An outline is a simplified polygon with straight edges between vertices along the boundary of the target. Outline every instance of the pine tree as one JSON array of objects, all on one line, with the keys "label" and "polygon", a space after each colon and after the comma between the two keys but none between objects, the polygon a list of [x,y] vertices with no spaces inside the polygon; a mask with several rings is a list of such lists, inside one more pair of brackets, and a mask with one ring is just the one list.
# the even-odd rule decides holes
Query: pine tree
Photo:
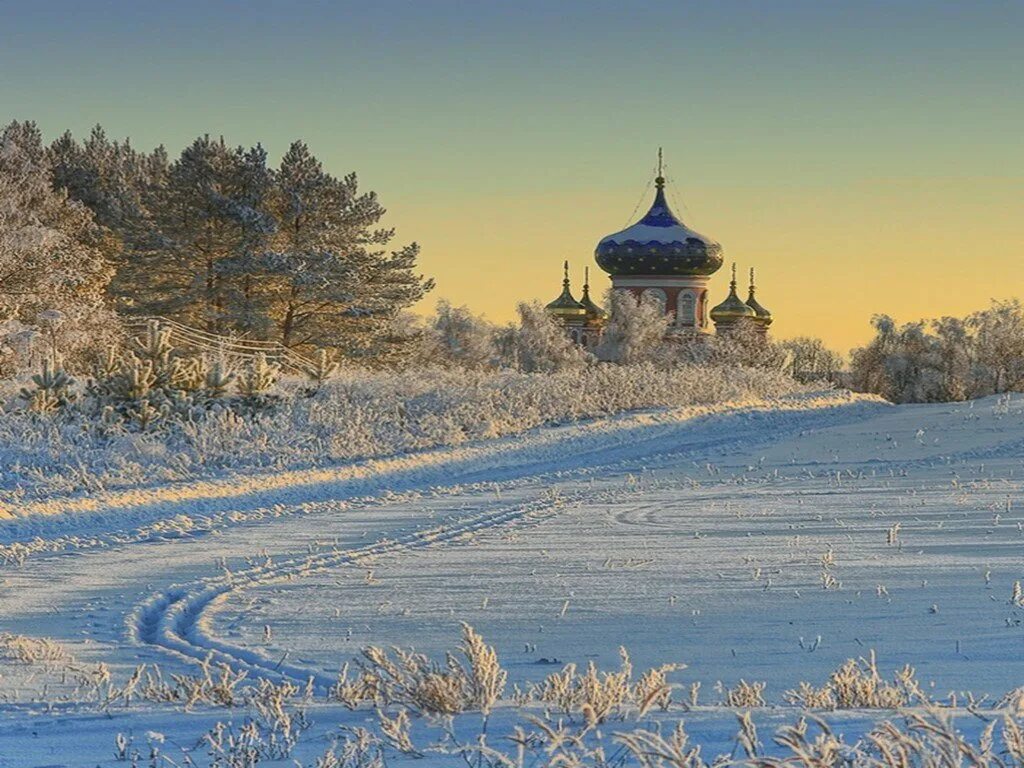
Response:
[{"label": "pine tree", "polygon": [[99,125],[81,145],[67,132],[44,150],[39,143],[39,164],[50,163],[54,187],[90,209],[99,225],[97,244],[117,269],[109,288],[120,312],[138,315],[164,315],[214,333],[233,333],[307,349],[328,347],[370,363],[394,359],[396,350],[412,347],[417,335],[398,326],[402,312],[422,297],[434,285],[415,272],[419,249],[415,243],[390,250],[394,231],[378,226],[385,212],[373,192],[360,192],[355,173],[339,179],[327,173],[302,141],[293,143],[277,170],[269,168],[265,151],[259,145],[248,150],[205,136],[195,140],[171,165],[162,146],[149,154],[137,152],[128,141],[110,141]]},{"label": "pine tree", "polygon": [[268,263],[272,262],[271,240],[277,229],[277,224],[268,208],[274,185],[273,172],[267,165],[267,155],[262,146],[258,145],[244,152],[239,148],[231,199],[225,206],[225,214],[237,229],[237,237],[233,246],[233,253],[221,262],[218,268],[225,296],[223,317],[227,328],[246,337],[265,339],[272,335],[273,324],[270,316],[269,293],[263,283]]},{"label": "pine tree", "polygon": [[414,243],[389,253],[385,249],[394,236],[393,230],[376,228],[385,211],[373,193],[360,193],[355,173],[339,180],[326,173],[304,143],[295,141],[286,153],[277,172],[273,211],[277,221],[274,253],[267,266],[272,318],[276,324],[278,341],[287,346],[330,346],[352,356],[368,356],[379,352],[378,345],[388,337],[388,330],[396,315],[423,296],[434,284],[414,273],[419,248]]},{"label": "pine tree", "polygon": [[230,320],[227,299],[228,276],[224,266],[243,249],[243,234],[239,222],[241,205],[235,196],[240,185],[244,151],[230,149],[223,141],[204,136],[195,140],[169,168],[164,182],[146,193],[146,207],[150,214],[153,230],[145,242],[139,243],[122,276],[122,291],[134,297],[133,311],[142,314],[168,315],[178,320],[217,333],[225,331]]},{"label": "pine tree", "polygon": [[103,250],[115,269],[115,274],[107,288],[109,294],[121,308],[131,311],[143,286],[133,277],[139,277],[132,268],[136,251],[147,246],[153,240],[154,230],[145,202],[146,196],[164,181],[167,171],[167,155],[162,146],[147,154],[136,151],[127,140],[110,142],[101,126],[97,125],[83,143],[79,145],[70,132],[66,132],[47,148],[47,158],[51,169],[53,186],[92,211],[96,223],[104,228]]},{"label": "pine tree", "polygon": [[79,144],[70,132],[66,132],[48,147],[47,152],[54,188],[66,191],[68,197],[82,203],[92,211],[98,224],[129,240],[145,228],[146,213],[143,198],[147,190],[161,183],[167,172],[166,152],[161,146],[149,154],[137,152],[128,140],[111,142],[102,127],[97,124],[83,144]]}]

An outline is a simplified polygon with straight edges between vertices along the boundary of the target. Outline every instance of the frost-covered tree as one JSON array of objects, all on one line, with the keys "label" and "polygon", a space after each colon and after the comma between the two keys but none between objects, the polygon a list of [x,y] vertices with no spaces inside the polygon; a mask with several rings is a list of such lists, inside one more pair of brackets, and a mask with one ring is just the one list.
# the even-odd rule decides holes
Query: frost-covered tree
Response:
[{"label": "frost-covered tree", "polygon": [[551,372],[578,369],[593,361],[593,357],[573,342],[562,327],[553,319],[539,302],[521,303],[517,306],[520,322],[518,326],[512,326],[503,333],[499,341],[503,366],[530,372]]},{"label": "frost-covered tree", "polygon": [[54,191],[41,135],[35,124],[13,122],[0,132],[0,329],[0,347],[6,348],[9,363],[14,349],[30,352],[60,353],[72,364],[116,331],[117,321],[104,307],[104,291],[113,271],[104,254],[104,234],[86,207],[68,199],[64,192]]},{"label": "frost-covered tree", "polygon": [[84,142],[80,143],[68,131],[48,146],[47,155],[54,187],[92,210],[96,223],[105,228],[104,252],[115,268],[115,274],[108,286],[108,293],[121,308],[130,311],[139,299],[148,293],[147,272],[133,269],[136,251],[149,245],[155,233],[146,204],[146,195],[165,181],[168,164],[166,152],[162,146],[149,153],[138,152],[128,140],[110,141],[101,126],[97,125]]},{"label": "frost-covered tree", "polygon": [[230,148],[222,138],[199,137],[170,165],[162,147],[148,154],[137,152],[128,141],[111,142],[99,125],[81,145],[69,133],[62,136],[45,151],[53,170],[53,184],[88,207],[111,235],[104,243],[118,270],[110,288],[120,310],[135,315],[163,315],[213,332],[276,340],[290,347],[330,347],[369,363],[393,362],[413,346],[417,336],[398,324],[399,315],[432,288],[432,282],[415,273],[419,249],[415,243],[391,249],[394,231],[379,225],[385,211],[373,192],[360,192],[355,173],[340,179],[328,174],[302,141],[293,143],[277,169],[269,167],[263,148]]},{"label": "frost-covered tree", "polygon": [[92,211],[96,222],[122,237],[130,238],[144,233],[146,213],[143,197],[146,191],[162,182],[167,172],[167,155],[162,146],[147,154],[136,150],[129,140],[111,141],[101,126],[96,125],[85,142],[79,143],[68,130],[48,146],[47,155],[55,188],[65,190],[69,198],[82,203]]},{"label": "frost-covered tree", "polygon": [[269,207],[274,190],[274,174],[267,164],[267,155],[262,146],[258,145],[246,151],[239,150],[232,183],[231,196],[224,209],[224,216],[234,224],[237,237],[232,244],[232,253],[217,266],[222,283],[224,322],[227,328],[244,336],[265,339],[274,335],[270,296],[264,281],[272,240],[277,231],[277,224]]},{"label": "frost-covered tree", "polygon": [[662,307],[653,297],[647,296],[638,299],[629,291],[613,291],[610,295],[610,319],[596,352],[597,357],[602,360],[630,364],[663,360],[667,357],[664,340],[671,320]]},{"label": "frost-covered tree", "polygon": [[977,395],[976,366],[974,361],[975,351],[969,327],[962,318],[944,317],[932,322],[932,327],[935,337],[935,350],[938,360],[940,396],[941,401],[961,401]]},{"label": "frost-covered tree", "polygon": [[821,339],[803,336],[782,341],[777,344],[787,357],[786,371],[797,380],[804,383],[819,381],[835,382],[843,368],[843,359],[841,355],[827,348]]},{"label": "frost-covered tree", "polygon": [[855,390],[887,396],[891,389],[885,361],[896,351],[897,346],[895,321],[887,315],[874,315],[870,321],[875,333],[874,337],[866,346],[851,350],[851,383]]},{"label": "frost-covered tree", "polygon": [[978,337],[970,333],[970,324],[956,318],[944,318],[932,321],[923,320],[899,325],[889,316],[879,315],[871,319],[876,335],[868,344],[851,352],[851,384],[855,389],[878,394],[894,402],[929,402],[959,400],[984,394],[984,382],[989,378],[987,366],[978,365]]},{"label": "frost-covered tree", "polygon": [[966,324],[973,336],[974,357],[978,367],[978,374],[982,379],[977,388],[985,394],[1024,390],[1024,309],[1018,299],[1004,301],[993,301],[988,309],[973,313],[967,319]]},{"label": "frost-covered tree", "polygon": [[475,369],[481,369],[494,366],[498,358],[496,343],[497,329],[483,318],[475,315],[465,306],[455,307],[445,300],[440,300],[432,317],[427,319],[423,348],[425,362]]}]

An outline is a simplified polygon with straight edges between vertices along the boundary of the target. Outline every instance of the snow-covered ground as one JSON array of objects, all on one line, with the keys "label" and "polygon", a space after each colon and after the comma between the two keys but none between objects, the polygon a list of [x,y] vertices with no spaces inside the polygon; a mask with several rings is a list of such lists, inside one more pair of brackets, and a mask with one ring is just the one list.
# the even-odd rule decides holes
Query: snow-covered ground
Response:
[{"label": "snow-covered ground", "polygon": [[[967,690],[996,697],[1024,682],[1024,609],[1010,604],[1015,582],[1023,578],[1024,510],[1019,492],[1024,470],[1024,397],[996,398],[962,404],[895,407],[867,397],[829,393],[791,397],[770,404],[644,412],[363,464],[30,502],[0,524],[0,542],[9,561],[0,571],[0,632],[57,641],[81,669],[106,664],[114,679],[126,678],[139,663],[160,664],[166,672],[187,671],[208,655],[254,677],[312,679],[322,692],[364,645],[401,645],[439,656],[457,643],[460,621],[471,623],[496,648],[513,684],[539,679],[567,661],[617,667],[619,645],[627,646],[638,669],[669,662],[685,662],[677,682],[701,682],[700,704],[719,704],[718,682],[765,681],[768,704],[783,705],[785,692],[804,680],[820,685],[843,660],[876,652],[883,673],[911,663],[934,697]],[[0,661],[0,766],[94,765],[111,763],[117,732],[160,731],[173,740],[191,741],[223,713],[141,705],[99,713],[85,705],[53,703],[70,688],[60,658],[31,664],[12,658]],[[323,751],[329,731],[369,716],[325,705],[314,708],[307,754]],[[711,708],[686,715],[692,732],[717,742],[730,738],[736,727]]]}]

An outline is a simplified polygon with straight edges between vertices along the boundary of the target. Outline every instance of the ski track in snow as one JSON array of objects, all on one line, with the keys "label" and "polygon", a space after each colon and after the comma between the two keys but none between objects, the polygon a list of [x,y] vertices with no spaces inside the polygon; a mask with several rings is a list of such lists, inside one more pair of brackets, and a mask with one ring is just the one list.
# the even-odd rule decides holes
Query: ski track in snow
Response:
[{"label": "ski track in snow", "polygon": [[[653,416],[646,414],[539,433],[521,441],[503,440],[496,447],[470,449],[473,458],[464,457],[465,449],[431,452],[427,463],[461,484],[508,481],[537,482],[553,475],[643,460],[650,463],[712,457],[737,445],[748,446],[827,425],[833,426],[887,407],[875,400],[835,394],[808,400],[797,398],[768,406],[752,406],[709,414],[691,409]],[[199,661],[209,659],[255,676],[312,680],[317,687],[326,691],[335,681],[333,674],[289,663],[286,657],[272,658],[259,651],[226,642],[213,634],[205,614],[244,589],[287,581],[342,566],[357,564],[361,559],[443,545],[486,530],[538,520],[585,500],[586,490],[553,497],[546,495],[534,501],[457,519],[454,523],[420,530],[360,547],[294,557],[159,592],[134,610],[128,618],[129,637],[135,642],[155,646],[184,658]],[[400,463],[395,477],[387,475],[394,462],[381,462],[384,477],[369,479],[355,486],[362,492],[367,484],[387,485],[394,490],[412,488],[416,481],[436,481],[437,475],[411,472]],[[274,487],[267,502],[279,503],[283,492],[296,504],[325,498],[322,486],[305,484],[302,489]],[[486,469],[481,469],[479,451],[496,456]],[[573,451],[561,451],[556,461],[552,455],[559,444],[573,443]],[[355,489],[331,487],[331,494]]]}]

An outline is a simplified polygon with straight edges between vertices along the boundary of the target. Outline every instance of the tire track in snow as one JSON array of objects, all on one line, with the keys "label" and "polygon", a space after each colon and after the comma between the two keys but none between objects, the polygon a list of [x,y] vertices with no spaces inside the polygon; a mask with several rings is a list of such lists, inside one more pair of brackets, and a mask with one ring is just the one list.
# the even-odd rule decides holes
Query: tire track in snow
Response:
[{"label": "tire track in snow", "polygon": [[451,524],[420,530],[391,539],[382,539],[366,546],[320,553],[262,564],[190,585],[177,586],[156,594],[135,609],[129,617],[129,634],[134,642],[158,647],[190,660],[201,661],[208,658],[237,670],[274,679],[290,678],[304,682],[312,677],[317,688],[327,691],[337,680],[322,672],[287,663],[286,659],[272,659],[257,651],[225,642],[212,634],[205,619],[207,611],[247,588],[273,584],[347,565],[357,565],[364,559],[452,543],[487,530],[528,522],[538,522],[565,508],[578,505],[586,494],[545,494],[539,499],[460,519]]}]

